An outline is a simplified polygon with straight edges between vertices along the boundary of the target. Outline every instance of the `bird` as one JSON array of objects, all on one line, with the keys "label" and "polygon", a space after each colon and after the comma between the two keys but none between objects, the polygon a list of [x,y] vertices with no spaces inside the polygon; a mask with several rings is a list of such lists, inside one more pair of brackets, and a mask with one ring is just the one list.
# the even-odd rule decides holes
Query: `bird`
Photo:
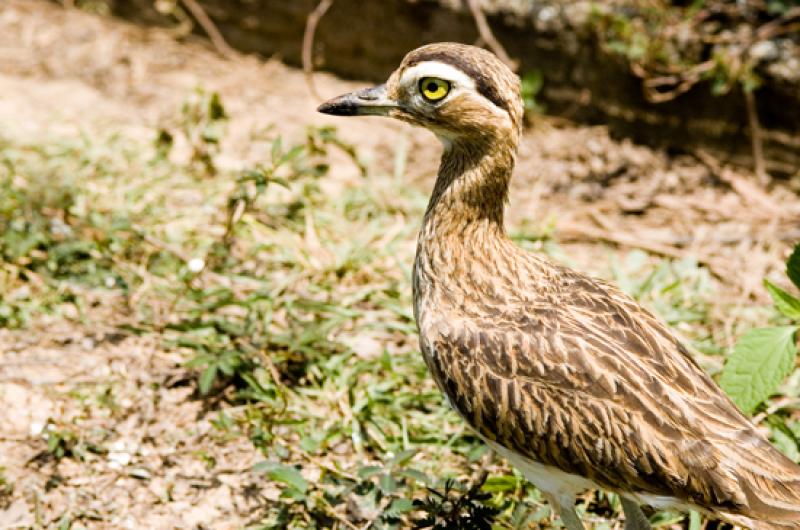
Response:
[{"label": "bird", "polygon": [[702,368],[665,324],[616,287],[519,248],[507,235],[503,219],[524,116],[518,77],[490,51],[458,43],[432,43],[409,52],[384,84],[351,92],[322,103],[317,111],[336,116],[385,116],[429,129],[443,144],[440,165],[418,237],[412,279],[414,312],[422,355],[432,377],[453,408],[491,449],[506,459],[543,493],[568,530],[585,529],[575,509],[577,495],[589,489],[604,489],[620,496],[626,530],[643,530],[651,527],[641,505],[656,509],[695,510],[713,518],[757,530],[800,529],[800,467],[773,447]]}]

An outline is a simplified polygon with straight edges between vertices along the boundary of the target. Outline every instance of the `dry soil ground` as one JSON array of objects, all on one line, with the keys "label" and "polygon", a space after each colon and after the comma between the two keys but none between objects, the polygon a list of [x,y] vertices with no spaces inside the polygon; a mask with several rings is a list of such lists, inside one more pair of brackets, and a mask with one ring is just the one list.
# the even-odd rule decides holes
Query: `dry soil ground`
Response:
[{"label": "dry soil ground", "polygon": [[[249,521],[264,496],[270,497],[270,484],[248,470],[259,457],[246,439],[226,440],[213,433],[202,401],[193,398],[181,355],[164,350],[157,340],[115,333],[114,302],[99,303],[88,325],[68,319],[43,319],[24,331],[0,330],[0,466],[14,493],[0,509],[0,528],[56,525],[61,515],[78,506],[83,514],[80,525],[101,528],[237,528]],[[112,130],[147,138],[162,121],[168,119],[196,86],[220,92],[231,119],[221,162],[236,167],[263,154],[251,150],[245,138],[253,129],[270,125],[287,137],[302,137],[308,124],[338,125],[341,135],[377,166],[392,168],[398,143],[408,147],[404,174],[410,185],[429,187],[440,149],[430,133],[375,119],[340,121],[317,114],[301,72],[274,60],[243,56],[225,60],[202,42],[178,42],[165,30],[146,29],[33,0],[4,0],[0,5],[0,135],[33,142]],[[610,138],[603,127],[586,127],[536,117],[525,137],[510,205],[512,227],[533,226],[554,233],[567,259],[583,270],[602,273],[609,257],[639,248],[653,258],[694,256],[711,271],[716,295],[711,314],[725,325],[732,307],[767,303],[760,280],[778,274],[792,238],[798,238],[800,201],[785,181],[760,189],[751,173],[693,155],[674,156]],[[57,464],[47,460],[41,430],[51,417],[67,418],[85,413],[81,389],[96,384],[114,385],[114,398],[123,412],[107,418],[97,414],[83,426],[111,432],[110,453],[88,465],[65,459]],[[360,85],[318,73],[316,83],[323,96],[332,96]],[[331,184],[357,178],[356,168],[343,157],[332,166]],[[729,332],[716,338],[725,347],[736,337]],[[217,461],[212,471],[205,465],[200,453]]]}]

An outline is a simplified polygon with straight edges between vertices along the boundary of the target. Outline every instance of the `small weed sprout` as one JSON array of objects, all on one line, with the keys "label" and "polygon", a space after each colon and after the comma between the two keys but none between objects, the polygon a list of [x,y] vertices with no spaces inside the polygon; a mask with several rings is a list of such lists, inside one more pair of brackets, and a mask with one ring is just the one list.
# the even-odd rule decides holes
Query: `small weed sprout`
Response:
[{"label": "small weed sprout", "polygon": [[214,159],[219,154],[221,141],[224,136],[228,117],[220,96],[217,92],[209,92],[198,87],[183,104],[174,131],[164,128],[159,130],[155,140],[156,152],[157,159],[162,159],[169,155],[174,146],[176,134],[180,134],[185,140],[190,150],[190,164],[202,175],[215,175],[218,171]]},{"label": "small weed sprout", "polygon": [[9,480],[6,475],[6,469],[4,466],[0,466],[0,509],[5,509],[9,506],[11,501],[11,497],[14,491],[14,486]]},{"label": "small weed sprout", "polygon": [[440,530],[491,530],[496,516],[500,513],[499,509],[486,503],[491,497],[490,493],[482,492],[481,489],[488,475],[484,473],[481,478],[467,490],[463,488],[455,481],[451,479],[446,481],[442,492],[428,487],[429,495],[423,500],[418,499],[414,501],[414,507],[426,514],[415,522],[414,528]]},{"label": "small weed sprout", "polygon": [[530,122],[533,115],[542,114],[546,111],[545,105],[537,100],[544,86],[544,76],[542,72],[538,70],[532,70],[521,75],[521,92],[525,113],[526,122]]}]

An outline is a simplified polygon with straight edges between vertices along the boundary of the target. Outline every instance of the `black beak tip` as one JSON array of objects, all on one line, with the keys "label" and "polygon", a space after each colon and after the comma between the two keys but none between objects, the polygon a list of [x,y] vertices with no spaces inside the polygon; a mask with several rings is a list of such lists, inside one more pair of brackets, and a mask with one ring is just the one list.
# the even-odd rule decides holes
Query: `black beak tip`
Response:
[{"label": "black beak tip", "polygon": [[356,104],[354,104],[352,100],[341,98],[337,98],[321,103],[317,109],[318,112],[331,115],[340,116],[352,116],[356,115],[358,109]]}]

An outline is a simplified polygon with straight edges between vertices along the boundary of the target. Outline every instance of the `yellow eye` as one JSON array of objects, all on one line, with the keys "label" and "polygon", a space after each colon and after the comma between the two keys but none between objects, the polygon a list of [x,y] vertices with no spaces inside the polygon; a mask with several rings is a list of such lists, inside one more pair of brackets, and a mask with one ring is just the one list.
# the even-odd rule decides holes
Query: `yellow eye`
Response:
[{"label": "yellow eye", "polygon": [[429,101],[438,101],[444,98],[449,93],[450,85],[448,82],[441,79],[431,77],[421,78],[419,85],[419,90],[423,97]]}]

